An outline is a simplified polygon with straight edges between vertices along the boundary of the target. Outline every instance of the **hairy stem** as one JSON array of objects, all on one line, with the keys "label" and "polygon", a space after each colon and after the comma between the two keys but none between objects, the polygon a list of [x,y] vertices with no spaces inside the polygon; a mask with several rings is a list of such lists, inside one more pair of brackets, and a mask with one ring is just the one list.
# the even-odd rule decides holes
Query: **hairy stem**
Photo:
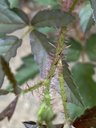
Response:
[{"label": "hairy stem", "polygon": [[46,80],[42,81],[41,81],[35,85],[28,88],[29,89],[22,90],[22,93],[27,93],[31,91],[33,91],[45,85],[44,84],[44,83]]},{"label": "hairy stem", "polygon": [[[51,65],[50,69],[48,73],[47,79],[49,79],[50,81],[47,89],[49,90],[50,88],[50,83],[52,78],[54,75],[56,68],[61,57],[62,52],[64,48],[64,44],[65,36],[67,32],[67,28],[66,27],[62,27],[61,30],[58,42],[57,41],[57,45],[55,57],[52,64]],[[79,0],[74,0],[72,5],[69,10],[69,12],[72,12],[76,5],[78,1]]]},{"label": "hairy stem", "polygon": [[[65,44],[64,43],[65,37],[67,32],[67,28],[66,27],[62,27],[61,29],[59,38],[57,44],[55,56],[50,68],[48,74],[46,78],[43,82],[41,82],[35,86],[31,87],[23,92],[25,92],[25,93],[30,91],[31,89],[31,91],[38,88],[42,86],[46,86],[45,92],[43,93],[45,93],[44,98],[44,102],[45,100],[46,105],[50,106],[50,102],[51,98],[49,98],[50,94],[50,87],[51,81],[55,73],[58,63],[59,62],[61,58],[62,52],[64,49]],[[64,77],[62,72],[60,71],[59,75],[59,79],[61,94],[63,106],[64,107],[64,111],[66,119],[68,118],[67,109],[66,101],[66,97],[64,85]],[[72,5],[69,10],[69,12],[72,12],[75,7],[76,3],[77,5],[78,0],[74,0]],[[48,98],[46,97],[48,94]],[[61,67],[63,66],[61,65],[60,65]]]},{"label": "hairy stem", "polygon": [[[48,93],[50,97],[50,86],[53,75],[54,76],[56,69],[56,68],[61,57],[62,52],[64,48],[64,42],[65,36],[64,36],[66,32],[67,29],[61,29],[61,31],[60,36],[58,40],[57,45],[55,56],[55,57],[52,63],[49,71],[47,76],[47,80],[45,92],[45,97],[44,98],[47,103],[46,95],[48,95]],[[51,103],[49,102],[48,102],[49,104]],[[51,97],[50,100],[51,102]],[[49,99],[48,98],[48,100],[49,100]]]},{"label": "hairy stem", "polygon": [[[61,57],[62,52],[64,48],[64,42],[66,31],[68,29],[64,28],[66,29],[62,28],[61,30],[59,39],[57,44],[56,53],[53,61],[51,65],[50,69],[48,73],[47,79],[51,80],[54,75],[56,68]],[[50,84],[49,87],[50,89]]]},{"label": "hairy stem", "polygon": [[65,119],[68,119],[67,106],[66,101],[67,103],[66,90],[65,92],[64,82],[64,78],[63,74],[62,63],[59,63],[59,72],[58,76],[60,88],[61,95],[63,106],[65,117]]}]

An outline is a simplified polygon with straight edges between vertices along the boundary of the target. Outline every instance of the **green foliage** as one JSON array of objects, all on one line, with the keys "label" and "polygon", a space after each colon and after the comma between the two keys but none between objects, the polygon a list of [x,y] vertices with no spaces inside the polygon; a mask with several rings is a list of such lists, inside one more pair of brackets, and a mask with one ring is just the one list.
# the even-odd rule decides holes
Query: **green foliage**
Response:
[{"label": "green foliage", "polygon": [[74,120],[78,117],[79,117],[83,114],[85,110],[83,106],[82,108],[82,106],[71,103],[68,103],[67,106],[68,112],[70,116],[71,119]]},{"label": "green foliage", "polygon": [[94,97],[96,97],[96,83],[93,79],[92,76],[93,76],[95,72],[94,71],[94,65],[89,63],[81,64],[83,63],[78,63],[73,67],[72,71],[74,79],[76,83],[77,88],[78,90],[83,103],[86,108],[92,107],[96,105],[96,101]]},{"label": "green foliage", "polygon": [[49,41],[51,40],[47,38],[47,36],[42,33],[41,33],[38,31],[34,30],[33,33],[36,37],[38,40],[39,41],[40,41],[43,47],[46,51],[48,54],[53,51],[55,51],[55,47],[53,42]]},{"label": "green foliage", "polygon": [[70,38],[67,42],[67,46],[68,44],[69,48],[65,49],[65,59],[69,62],[74,62],[79,60],[77,59],[80,59],[81,54],[82,56],[82,52],[84,56],[86,54],[91,61],[96,61],[96,55],[95,57],[96,53],[96,34],[93,34],[89,36],[84,43],[85,43],[85,45],[81,45],[81,43],[76,40],[72,38]]},{"label": "green foliage", "polygon": [[[23,21],[23,23],[24,21],[26,25],[29,25],[29,21],[28,17],[23,11],[18,8],[14,8],[10,10],[13,10],[11,11],[17,14],[15,15],[18,15]],[[26,26],[25,25],[25,27],[26,27]]]},{"label": "green foliage", "polygon": [[85,4],[81,9],[79,13],[80,20],[80,24],[83,31],[84,32],[85,32],[89,31],[94,22],[93,21],[92,16],[92,12],[93,12],[89,2],[86,2]]},{"label": "green foliage", "polygon": [[65,49],[64,53],[65,51],[65,57],[68,62],[73,61],[77,61],[79,59],[82,49],[82,45],[80,44],[81,43],[76,40],[72,38],[70,38],[69,40],[68,38],[67,45],[70,47],[66,49]]},{"label": "green foliage", "polygon": [[0,0],[0,5],[7,7],[9,7],[9,4],[7,0]]},{"label": "green foliage", "polygon": [[38,114],[38,118],[39,116],[38,121],[41,125],[42,124],[45,122],[46,123],[52,127],[51,125],[53,125],[49,123],[54,119],[55,116],[53,112],[51,107],[47,106],[46,103],[43,103],[40,108]]},{"label": "green foliage", "polygon": [[66,12],[64,12],[60,10],[56,9],[57,10],[44,10],[37,13],[33,18],[31,22],[32,25],[36,27],[53,27],[57,28],[58,27],[62,27],[67,25],[71,23],[74,19],[74,17],[68,13]]},{"label": "green foliage", "polygon": [[8,0],[10,4],[10,8],[14,8],[18,7],[19,3],[19,0]]},{"label": "green foliage", "polygon": [[51,27],[45,27],[43,28],[38,28],[38,31],[43,33],[46,34],[51,33],[49,32],[53,33],[57,30],[56,29]]},{"label": "green foliage", "polygon": [[62,59],[63,69],[64,78],[68,86],[72,92],[81,104],[82,104],[82,102],[80,98],[80,96],[77,89],[75,84],[72,78],[72,76],[70,70],[69,71],[67,63],[63,60]]},{"label": "green foliage", "polygon": [[96,1],[94,0],[90,0],[93,11],[93,12],[94,18],[93,16],[95,23],[96,21],[96,7],[95,9],[96,5]]},{"label": "green foliage", "polygon": [[[9,62],[10,59],[16,55],[17,49],[17,48],[21,46],[21,41],[23,41],[14,36],[3,36],[5,37],[1,37],[0,40],[0,55],[4,57],[7,62]],[[1,87],[4,79],[4,72],[3,72],[1,64],[0,65],[0,85]]]},{"label": "green foliage", "polygon": [[53,7],[57,7],[59,3],[58,0],[45,0],[47,1],[43,0],[36,0],[37,3],[44,6],[48,6],[49,5]]},{"label": "green foliage", "polygon": [[[10,51],[14,46],[16,43],[17,45],[19,41],[22,41],[17,38],[18,37],[12,36],[4,36],[0,38],[0,55],[5,56],[9,53],[7,52],[11,52]],[[13,53],[9,54],[12,55],[12,54]]]},{"label": "green foliage", "polygon": [[[22,17],[17,14],[13,11],[11,10],[6,6],[2,4],[0,4],[0,34],[3,34],[10,33],[18,29],[24,28],[26,25],[25,21],[22,19]],[[25,15],[24,13],[23,15]]]},{"label": "green foliage", "polygon": [[[48,63],[48,54],[44,48],[43,46],[46,46],[48,45],[49,44],[47,43],[48,44],[46,45],[47,44],[44,45],[41,44],[44,43],[43,44],[47,42],[44,42],[40,43],[42,42],[41,41],[39,36],[37,39],[37,37],[34,32],[35,31],[33,31],[30,36],[31,40],[30,44],[31,43],[32,52],[34,55],[35,60],[39,66],[41,75],[44,76],[46,75],[44,74],[43,74],[45,70],[46,66]],[[47,41],[48,42],[48,41],[46,37],[43,35],[45,41],[46,38]]]},{"label": "green foliage", "polygon": [[86,52],[88,56],[91,61],[96,61],[96,34],[91,35],[87,40],[86,45]]},{"label": "green foliage", "polygon": [[34,61],[34,59],[32,55],[29,55],[27,56],[22,59],[23,63],[23,65],[22,65],[17,69],[17,73],[15,77],[18,84],[19,85],[20,85],[26,82],[27,80],[32,79],[39,73],[39,71],[38,67]]}]

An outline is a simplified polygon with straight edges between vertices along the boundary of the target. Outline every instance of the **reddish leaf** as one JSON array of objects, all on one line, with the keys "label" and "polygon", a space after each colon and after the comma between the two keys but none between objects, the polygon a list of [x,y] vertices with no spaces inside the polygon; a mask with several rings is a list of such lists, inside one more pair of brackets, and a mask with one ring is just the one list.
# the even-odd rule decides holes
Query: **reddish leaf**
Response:
[{"label": "reddish leaf", "polygon": [[90,109],[87,109],[83,115],[75,120],[73,123],[73,127],[74,126],[77,128],[88,128],[96,126],[96,106]]},{"label": "reddish leaf", "polygon": [[10,120],[13,114],[17,103],[18,97],[18,96],[4,109],[0,114],[0,121],[7,117],[8,119],[9,120]]}]

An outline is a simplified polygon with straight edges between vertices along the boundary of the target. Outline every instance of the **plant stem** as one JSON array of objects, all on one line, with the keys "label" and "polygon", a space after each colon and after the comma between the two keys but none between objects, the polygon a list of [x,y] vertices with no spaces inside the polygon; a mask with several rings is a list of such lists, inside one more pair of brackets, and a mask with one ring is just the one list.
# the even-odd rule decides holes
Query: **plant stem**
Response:
[{"label": "plant stem", "polygon": [[56,68],[61,57],[62,52],[64,48],[64,42],[66,31],[68,29],[64,28],[66,29],[62,28],[61,31],[59,39],[57,45],[55,56],[50,68],[49,73],[48,71],[47,79],[50,79],[51,80],[54,75]]},{"label": "plant stem", "polygon": [[[46,104],[47,102],[46,95],[48,95],[49,93],[49,97],[50,95],[50,86],[53,75],[54,76],[56,69],[56,68],[61,57],[62,52],[64,48],[64,40],[65,36],[64,36],[66,32],[67,29],[61,29],[60,37],[59,37],[56,50],[55,57],[52,63],[49,71],[47,76],[47,80],[45,92],[45,97],[44,97]],[[48,102],[50,105],[49,99],[48,97]],[[51,97],[50,97],[50,101],[51,101]]]},{"label": "plant stem", "polygon": [[77,4],[78,2],[78,0],[74,0],[72,5],[69,10],[69,12],[72,12]]},{"label": "plant stem", "polygon": [[[51,64],[50,70],[49,69],[48,76],[47,77],[48,79],[51,79],[54,76],[55,70],[61,57],[61,55],[64,48],[64,40],[65,40],[65,36],[67,32],[67,28],[66,27],[63,27],[61,28],[60,36],[59,36],[59,39],[57,44],[57,48],[56,48],[56,54],[55,54],[55,57],[52,64]],[[73,3],[72,6],[70,7],[69,12],[72,12],[76,5],[77,4],[78,0],[74,0],[74,2]],[[50,88],[50,83],[48,88]],[[49,90],[49,89],[48,90]]]},{"label": "plant stem", "polygon": [[21,40],[22,39],[28,34],[34,30],[34,27],[33,26],[29,26],[27,31],[21,36]]},{"label": "plant stem", "polygon": [[[61,29],[59,38],[57,44],[55,56],[50,68],[48,74],[46,78],[43,82],[41,82],[35,86],[31,87],[23,92],[25,92],[25,93],[33,90],[38,88],[42,86],[46,86],[44,98],[44,100],[47,105],[47,102],[49,106],[50,104],[51,97],[50,99],[48,99],[47,99],[46,95],[48,94],[50,97],[50,86],[53,75],[54,76],[58,63],[59,62],[61,58],[62,52],[64,49],[65,43],[64,45],[65,36],[67,32],[67,28],[66,27],[62,27]],[[59,75],[59,80],[61,93],[62,101],[64,109],[64,111],[66,119],[68,118],[67,109],[66,100],[66,96],[64,86],[64,77],[62,72],[60,72]],[[69,12],[72,12],[75,7],[76,3],[77,5],[78,0],[74,0],[73,4],[72,5],[69,10]],[[61,65],[60,65],[61,67],[63,66]],[[46,101],[48,100],[48,102]]]},{"label": "plant stem", "polygon": [[23,93],[27,93],[31,91],[33,91],[43,86],[47,86],[47,84],[49,84],[47,79],[43,80],[45,81],[40,81],[40,82],[28,88],[29,89],[22,90]]},{"label": "plant stem", "polygon": [[31,91],[33,91],[43,86],[44,86],[44,84],[46,80],[42,81],[40,81],[40,82],[33,86],[28,88],[29,89],[22,90],[22,93],[27,93]]},{"label": "plant stem", "polygon": [[[67,32],[67,28],[66,27],[62,27],[61,30],[59,38],[57,44],[56,52],[55,57],[52,64],[51,65],[50,69],[47,76],[46,80],[45,80],[42,82],[41,82],[38,84],[34,86],[29,88],[29,89],[24,90],[24,93],[26,93],[35,89],[37,89],[42,86],[47,86],[47,90],[50,90],[50,86],[51,80],[54,75],[56,68],[61,57],[62,52],[64,48],[64,42],[65,36]],[[70,12],[73,10],[78,1],[79,0],[74,0],[74,1],[69,11]],[[33,28],[29,28],[27,32],[25,33],[27,33],[33,30]],[[47,83],[44,81],[48,80],[48,82]],[[24,37],[23,35],[22,37]],[[45,85],[46,84],[48,85]]]},{"label": "plant stem", "polygon": [[68,119],[67,106],[66,101],[67,103],[66,90],[65,92],[64,82],[64,78],[63,74],[62,63],[60,61],[59,66],[59,70],[58,77],[60,88],[61,95],[63,106],[65,117],[65,119]]}]

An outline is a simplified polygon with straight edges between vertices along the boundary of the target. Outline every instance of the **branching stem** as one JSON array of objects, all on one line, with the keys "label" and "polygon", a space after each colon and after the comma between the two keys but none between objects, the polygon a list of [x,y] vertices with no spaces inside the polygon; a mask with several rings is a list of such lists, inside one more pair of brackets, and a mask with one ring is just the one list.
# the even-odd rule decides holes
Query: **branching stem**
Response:
[{"label": "branching stem", "polygon": [[[49,98],[47,99],[46,95],[48,94],[50,97],[50,87],[51,81],[55,73],[57,66],[60,61],[62,53],[62,52],[64,49],[65,44],[64,43],[65,37],[67,32],[67,28],[66,27],[62,27],[61,29],[59,38],[57,44],[55,56],[50,68],[50,69],[46,78],[43,82],[41,82],[38,84],[34,86],[29,88],[30,89],[25,90],[24,93],[31,91],[38,88],[42,86],[46,86],[44,100],[47,105],[47,102],[49,107],[50,106],[50,102],[51,98],[49,100]],[[68,119],[67,108],[66,101],[66,97],[64,85],[64,77],[62,72],[60,69],[59,75],[59,79],[58,77],[60,86],[62,101],[64,109],[65,116],[66,120]],[[74,9],[76,4],[77,4],[78,0],[74,0],[72,5],[69,10],[70,13],[72,13],[73,9]],[[59,66],[62,67],[62,64]],[[47,101],[48,99],[48,102]]]},{"label": "branching stem", "polygon": [[34,30],[34,27],[33,26],[29,26],[27,31],[21,36],[21,40],[22,39],[28,34]]}]

